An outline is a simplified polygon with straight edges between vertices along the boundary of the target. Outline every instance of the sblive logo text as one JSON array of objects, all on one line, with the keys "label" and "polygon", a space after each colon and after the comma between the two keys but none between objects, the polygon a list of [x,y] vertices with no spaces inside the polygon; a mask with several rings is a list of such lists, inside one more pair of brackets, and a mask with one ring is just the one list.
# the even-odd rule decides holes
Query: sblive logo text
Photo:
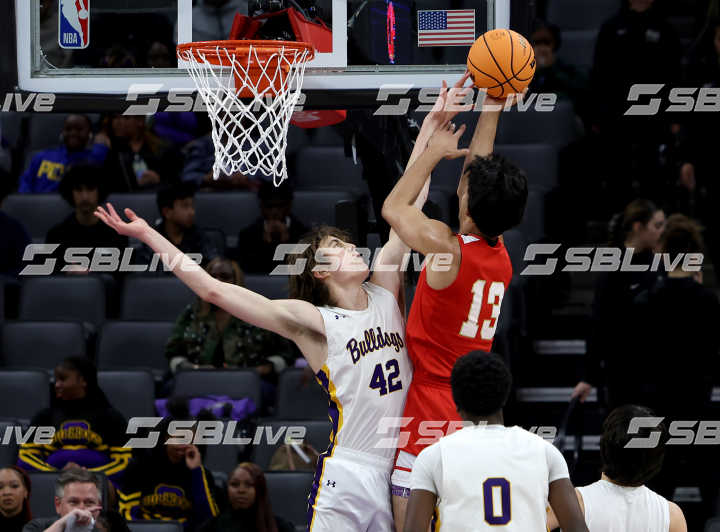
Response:
[{"label": "sblive logo text", "polygon": [[[265,443],[272,445],[280,443],[301,444],[306,434],[306,426],[280,426],[274,431],[272,426],[257,426],[252,436],[237,436],[237,422],[181,420],[177,420],[169,423],[167,434],[169,436],[164,445],[259,445]],[[159,431],[152,430],[144,437],[131,438],[123,447],[130,448],[142,448],[147,449],[154,448],[159,444],[161,435]],[[142,428],[155,428],[162,421],[161,417],[136,417],[129,420],[126,434],[138,434],[138,430]]]},{"label": "sblive logo text", "polygon": [[[666,271],[671,271],[679,268],[687,272],[700,272],[705,257],[702,253],[679,254],[673,258],[667,253],[655,253],[650,264],[632,264],[634,250],[631,248],[624,249],[612,247],[571,247],[565,252],[564,259],[565,264],[559,271],[566,272],[644,272],[648,271],[657,272],[661,267]],[[545,262],[541,264],[532,264],[525,267],[520,274],[527,276],[545,276],[552,275],[557,269],[559,259],[555,257],[549,257],[557,252],[562,244],[529,244],[525,250],[524,261],[529,262],[545,258]]]},{"label": "sblive logo text", "polygon": [[[720,420],[708,420],[704,421],[692,420],[678,420],[670,422],[668,430],[670,436],[665,445],[720,445]],[[633,417],[629,424],[628,435],[640,434],[643,428],[645,433],[648,429],[657,429],[663,421],[664,417]],[[631,439],[624,448],[647,449],[659,447],[661,440],[661,430],[654,430],[644,437],[639,436]]]},{"label": "sblive logo text", "polygon": [[30,443],[40,445],[50,445],[53,441],[56,429],[51,426],[31,426],[26,429],[18,425],[6,426],[2,436],[1,445],[8,445],[14,443],[20,445]]},{"label": "sblive logo text", "polygon": [[[695,88],[691,87],[675,87],[670,90],[667,97],[668,105],[664,109],[665,113],[682,112],[720,112],[720,88],[712,87]],[[630,106],[624,114],[628,116],[654,116],[660,112],[663,101],[661,97],[652,97],[647,104],[638,103]],[[635,84],[629,89],[628,102],[639,102],[644,96],[657,96],[666,86],[662,84]]]},{"label": "sblive logo text", "polygon": [[[451,434],[465,427],[475,426],[471,421],[425,420],[418,424],[416,439],[412,443],[419,446],[425,446],[433,444],[443,437]],[[380,439],[374,447],[380,449],[391,449],[402,448],[409,444],[413,432],[406,430],[400,430],[397,436]],[[380,419],[376,435],[390,435],[394,429],[402,429],[408,426],[414,418],[410,417],[392,418],[386,417]],[[551,442],[557,437],[557,428],[552,426],[533,426],[528,429],[529,432],[536,434],[540,437]],[[488,425],[484,421],[481,425]]]},{"label": "sblive logo text", "polygon": [[[66,272],[111,273],[120,272],[157,272],[161,263],[164,271],[171,271],[177,266],[183,271],[194,271],[199,270],[203,255],[196,253],[181,254],[172,259],[166,254],[153,254],[148,264],[135,264],[131,263],[134,248],[126,248],[122,250],[117,248],[72,247],[65,250],[63,257],[65,264],[59,271]],[[22,269],[19,275],[28,276],[50,275],[55,272],[57,259],[53,257],[47,257],[55,252],[59,248],[59,244],[31,244],[25,247],[23,262],[29,262],[39,258],[45,259],[41,264],[29,264]]]},{"label": "sblive logo text", "polygon": [[[509,99],[504,105],[490,104],[484,104],[485,91],[468,91],[463,94],[456,89],[449,89],[445,110],[463,112],[467,111],[498,110],[502,109],[506,111],[514,107],[520,112],[532,110],[540,112],[550,112],[554,110],[557,100],[557,95],[553,93],[530,94],[518,101],[515,105]],[[406,115],[410,110],[411,98],[403,97],[396,102],[382,105],[375,111],[373,115],[384,116],[393,116]],[[411,84],[384,84],[378,89],[377,102],[386,102],[392,97],[405,96],[415,87]],[[431,112],[438,98],[441,88],[419,88],[418,97],[419,105],[415,111],[420,112]]]},{"label": "sblive logo text", "polygon": [[55,105],[56,95],[51,93],[20,93],[13,92],[6,93],[0,109],[1,112],[24,112],[28,111],[41,112],[52,112]]}]

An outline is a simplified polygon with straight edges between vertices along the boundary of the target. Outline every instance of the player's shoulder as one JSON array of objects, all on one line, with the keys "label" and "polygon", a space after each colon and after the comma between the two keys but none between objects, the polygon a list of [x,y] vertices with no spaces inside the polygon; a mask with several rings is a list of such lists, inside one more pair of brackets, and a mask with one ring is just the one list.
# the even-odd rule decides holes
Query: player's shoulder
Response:
[{"label": "player's shoulder", "polygon": [[363,283],[364,289],[371,294],[380,296],[381,297],[388,297],[394,300],[395,296],[387,289],[378,284],[375,283],[370,280]]}]

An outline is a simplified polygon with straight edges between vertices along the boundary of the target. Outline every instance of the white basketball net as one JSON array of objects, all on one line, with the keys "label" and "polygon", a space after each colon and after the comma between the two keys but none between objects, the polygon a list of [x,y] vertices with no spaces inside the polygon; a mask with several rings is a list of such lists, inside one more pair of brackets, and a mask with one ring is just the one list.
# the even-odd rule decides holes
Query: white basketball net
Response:
[{"label": "white basketball net", "polygon": [[[305,67],[311,53],[308,49],[281,46],[271,54],[260,54],[255,46],[249,45],[247,56],[237,56],[233,45],[217,45],[209,48],[178,50],[178,57],[188,63],[188,69],[207,108],[212,124],[212,138],[215,150],[213,173],[215,180],[222,174],[230,175],[239,172],[253,175],[259,172],[272,177],[276,187],[288,177],[285,156],[288,129],[294,108],[300,96]],[[239,94],[247,92],[252,93],[252,99],[241,100]],[[250,65],[256,69],[251,76]]]}]

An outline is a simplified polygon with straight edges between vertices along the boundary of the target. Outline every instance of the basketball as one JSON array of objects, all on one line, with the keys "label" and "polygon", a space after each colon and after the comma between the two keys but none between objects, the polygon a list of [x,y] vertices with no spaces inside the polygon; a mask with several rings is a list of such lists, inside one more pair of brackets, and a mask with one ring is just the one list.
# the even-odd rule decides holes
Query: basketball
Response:
[{"label": "basketball", "polygon": [[502,99],[514,93],[521,93],[531,82],[535,73],[536,63],[533,49],[529,42],[521,35],[511,30],[503,29],[495,29],[485,33],[476,40],[470,49],[467,61],[467,65],[474,83],[478,88],[487,89],[487,93],[494,98]]}]

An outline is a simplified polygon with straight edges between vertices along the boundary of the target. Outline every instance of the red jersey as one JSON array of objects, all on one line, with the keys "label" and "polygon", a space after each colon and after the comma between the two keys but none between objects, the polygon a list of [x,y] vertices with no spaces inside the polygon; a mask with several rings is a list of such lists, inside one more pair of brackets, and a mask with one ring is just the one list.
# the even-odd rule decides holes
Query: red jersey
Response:
[{"label": "red jersey", "polygon": [[[413,379],[409,388],[404,415],[414,419],[404,428],[410,432],[410,441],[400,449],[416,456],[428,443],[417,444],[418,437],[427,439],[428,430],[418,431],[421,421],[460,421],[451,393],[450,377],[455,361],[461,356],[473,350],[491,351],[493,339],[499,317],[502,300],[512,277],[512,265],[501,238],[493,247],[483,238],[470,235],[457,235],[461,250],[461,265],[456,279],[449,287],[437,291],[427,284],[425,268],[420,275],[406,329],[406,341],[409,355],[414,367]],[[443,427],[436,423],[432,428],[447,430],[447,424]]]}]

